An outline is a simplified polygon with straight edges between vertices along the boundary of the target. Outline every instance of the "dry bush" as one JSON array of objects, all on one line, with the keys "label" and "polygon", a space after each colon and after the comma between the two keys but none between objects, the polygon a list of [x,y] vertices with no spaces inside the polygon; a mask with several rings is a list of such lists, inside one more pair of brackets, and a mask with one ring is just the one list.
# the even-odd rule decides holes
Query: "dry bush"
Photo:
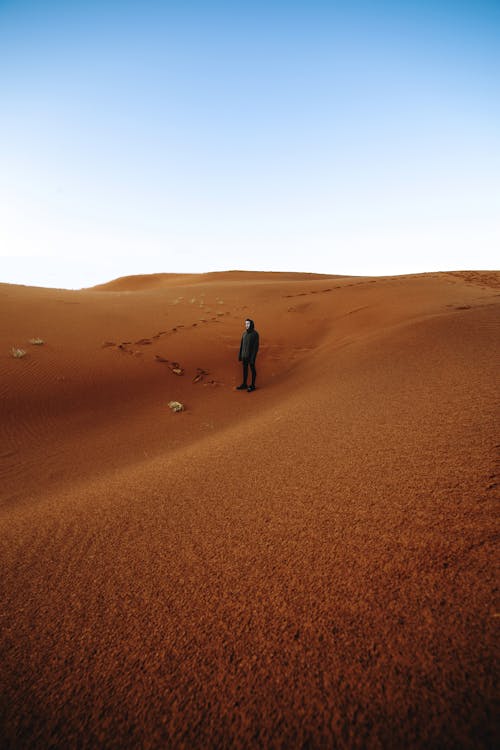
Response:
[{"label": "dry bush", "polygon": [[168,405],[170,409],[174,412],[179,412],[184,410],[184,405],[181,403],[177,401],[170,401]]},{"label": "dry bush", "polygon": [[22,358],[26,355],[26,351],[20,348],[14,347],[12,347],[11,352],[12,356],[15,358]]}]

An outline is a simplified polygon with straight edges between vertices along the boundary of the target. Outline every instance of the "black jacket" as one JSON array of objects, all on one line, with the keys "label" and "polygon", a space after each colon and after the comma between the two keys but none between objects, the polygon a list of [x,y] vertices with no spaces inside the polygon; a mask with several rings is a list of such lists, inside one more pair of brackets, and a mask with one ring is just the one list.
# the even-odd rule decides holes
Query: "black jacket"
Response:
[{"label": "black jacket", "polygon": [[259,347],[259,334],[255,329],[253,320],[249,320],[250,324],[249,329],[244,332],[242,336],[239,353],[239,361],[245,360],[254,365]]}]

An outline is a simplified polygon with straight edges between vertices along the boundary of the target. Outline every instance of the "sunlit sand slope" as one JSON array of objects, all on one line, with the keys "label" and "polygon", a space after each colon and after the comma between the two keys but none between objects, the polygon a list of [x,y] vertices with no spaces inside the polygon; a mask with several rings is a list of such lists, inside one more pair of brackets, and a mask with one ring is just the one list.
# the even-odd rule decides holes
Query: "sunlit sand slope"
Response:
[{"label": "sunlit sand slope", "polygon": [[[500,324],[500,273],[486,271],[375,278],[232,272],[194,276],[130,277],[79,292],[0,285],[0,562],[0,695],[1,746],[17,748],[184,747],[488,748],[496,744],[494,639],[499,620],[493,556],[498,495],[498,400],[496,386]],[[252,317],[261,336],[256,392],[234,391],[241,378],[237,355],[244,318]],[[183,403],[186,411],[175,414],[167,406],[172,399]],[[13,358],[10,347],[25,349],[26,356]]]}]

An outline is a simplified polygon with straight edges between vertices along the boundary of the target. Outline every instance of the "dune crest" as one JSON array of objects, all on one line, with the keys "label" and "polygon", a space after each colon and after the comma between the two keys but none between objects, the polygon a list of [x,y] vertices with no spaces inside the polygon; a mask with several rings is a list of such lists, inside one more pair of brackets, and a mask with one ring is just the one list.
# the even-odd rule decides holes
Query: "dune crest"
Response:
[{"label": "dune crest", "polygon": [[[494,645],[498,615],[493,564],[499,479],[496,386],[500,321],[500,271],[466,271],[377,278],[232,271],[207,274],[124,277],[93,288],[74,292],[0,284],[0,483],[1,565],[0,656],[2,661],[0,737],[6,747],[376,747],[492,747],[498,738],[494,715]],[[242,377],[237,355],[245,318],[253,318],[261,337],[255,393],[234,390]],[[12,347],[27,351],[21,359],[11,356]]]},{"label": "dune crest", "polygon": [[233,271],[213,272],[201,274],[171,274],[163,273],[144,275],[135,275],[122,277],[103,284],[92,287],[93,291],[141,291],[146,289],[163,288],[170,287],[174,285],[193,284],[209,282],[266,281],[307,281],[319,279],[340,278],[346,277],[321,274],[290,272],[263,272],[232,270]]}]

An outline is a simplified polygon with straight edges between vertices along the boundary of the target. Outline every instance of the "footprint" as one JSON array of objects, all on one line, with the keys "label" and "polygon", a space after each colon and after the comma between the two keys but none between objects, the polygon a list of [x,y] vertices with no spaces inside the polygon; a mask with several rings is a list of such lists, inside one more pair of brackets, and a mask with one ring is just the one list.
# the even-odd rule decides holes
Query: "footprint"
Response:
[{"label": "footprint", "polygon": [[196,383],[201,381],[205,375],[208,375],[208,371],[205,370],[201,368],[197,368],[197,373],[195,377],[193,378],[192,383]]}]

